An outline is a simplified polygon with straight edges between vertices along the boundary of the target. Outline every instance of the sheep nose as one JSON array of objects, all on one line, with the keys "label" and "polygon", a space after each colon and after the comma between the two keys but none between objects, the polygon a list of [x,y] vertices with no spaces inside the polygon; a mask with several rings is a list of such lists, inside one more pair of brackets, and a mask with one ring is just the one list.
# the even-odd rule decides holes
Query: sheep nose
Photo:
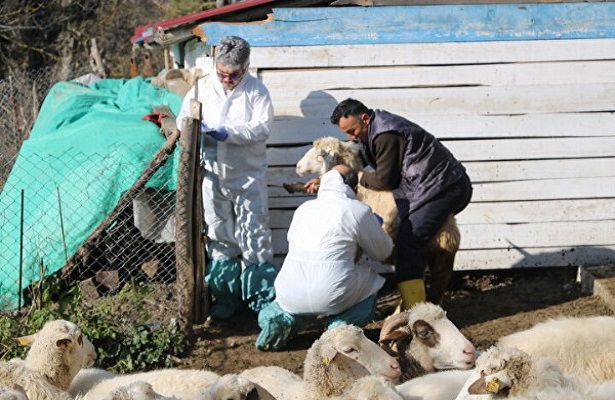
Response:
[{"label": "sheep nose", "polygon": [[476,359],[476,349],[473,347],[475,346],[468,346],[463,349],[463,354],[468,356],[468,359],[472,362],[474,362]]}]

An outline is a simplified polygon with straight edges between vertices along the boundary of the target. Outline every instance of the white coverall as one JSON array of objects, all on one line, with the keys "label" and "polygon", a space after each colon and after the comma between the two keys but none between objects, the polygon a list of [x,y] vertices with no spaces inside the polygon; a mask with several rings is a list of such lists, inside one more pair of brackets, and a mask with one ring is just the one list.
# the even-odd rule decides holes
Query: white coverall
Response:
[{"label": "white coverall", "polygon": [[[208,252],[211,259],[234,258],[241,254],[246,265],[259,264],[271,261],[273,254],[269,224],[267,183],[266,174],[266,143],[273,118],[273,107],[268,90],[259,80],[247,73],[233,90],[225,93],[214,69],[198,81],[198,99],[202,105],[202,120],[212,129],[223,127],[228,131],[228,138],[221,143],[204,134],[201,146],[201,164],[203,168],[203,205],[208,238]],[[194,86],[185,97],[176,123],[181,127],[183,118],[189,116],[189,105],[195,94]]]},{"label": "white coverall", "polygon": [[343,183],[342,177],[338,171],[332,169],[322,177],[317,199],[305,202],[295,211],[288,233],[289,250],[280,272],[275,280],[276,300],[282,309],[293,314],[321,314],[332,315],[340,313],[376,293],[383,286],[385,279],[368,267],[354,264],[360,249],[374,259],[383,260],[391,254],[393,246],[392,239],[386,234],[368,206],[356,199],[355,194],[348,185]]}]

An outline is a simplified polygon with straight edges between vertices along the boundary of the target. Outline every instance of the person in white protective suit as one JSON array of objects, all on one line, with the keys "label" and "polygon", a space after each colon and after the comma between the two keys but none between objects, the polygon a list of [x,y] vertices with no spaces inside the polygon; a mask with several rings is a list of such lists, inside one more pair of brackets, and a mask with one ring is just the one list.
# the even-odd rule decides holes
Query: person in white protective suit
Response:
[{"label": "person in white protective suit", "polygon": [[[267,182],[266,175],[266,144],[273,118],[273,106],[268,90],[261,82],[248,73],[250,50],[249,43],[240,37],[230,36],[222,39],[216,49],[214,70],[197,81],[196,85],[185,96],[177,121],[180,127],[184,118],[190,115],[190,100],[196,98],[202,103],[202,119],[201,166],[204,218],[206,226],[208,261],[205,279],[215,300],[211,310],[211,317],[219,319],[228,318],[242,306],[242,299],[255,313],[275,299],[273,283],[279,269],[271,263],[273,253],[269,223]],[[246,268],[242,272],[241,260]]]},{"label": "person in white protective suit", "polygon": [[392,240],[381,227],[381,220],[372,212],[370,207],[356,199],[357,173],[348,166],[339,165],[323,175],[317,197],[302,204],[295,212],[288,231],[289,250],[280,272],[275,281],[276,300],[259,312],[258,321],[261,331],[255,346],[262,351],[278,350],[284,346],[297,331],[308,316],[328,315],[328,330],[340,324],[366,325],[373,319],[376,306],[376,294],[386,280],[370,268],[354,263],[361,251],[374,259],[383,260],[389,256],[393,249]]}]

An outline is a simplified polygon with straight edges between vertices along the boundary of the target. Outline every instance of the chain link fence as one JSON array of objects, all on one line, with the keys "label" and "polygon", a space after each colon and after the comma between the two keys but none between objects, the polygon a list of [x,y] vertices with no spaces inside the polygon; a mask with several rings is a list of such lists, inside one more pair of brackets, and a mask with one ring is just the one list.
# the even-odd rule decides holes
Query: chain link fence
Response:
[{"label": "chain link fence", "polygon": [[[179,139],[178,133],[169,137],[161,149],[141,148],[113,148],[94,154],[79,151],[80,143],[74,143],[69,154],[53,154],[56,160],[49,161],[50,155],[43,149],[38,152],[19,153],[22,143],[27,139],[45,95],[54,83],[52,70],[44,70],[19,78],[12,77],[0,81],[0,189],[0,222],[2,226],[0,264],[0,312],[26,307],[32,302],[32,295],[43,276],[57,276],[64,282],[78,282],[84,302],[92,304],[117,293],[128,283],[146,285],[149,293],[145,300],[153,323],[165,323],[177,319],[188,329],[203,316],[194,316],[194,304],[203,302],[202,278],[202,241],[193,221],[195,204],[192,200],[178,207],[175,201],[180,190],[195,190],[198,169],[182,169],[182,164],[194,164],[197,155],[195,146],[192,154],[181,154],[179,182],[174,182],[174,174],[159,174],[160,168],[175,168],[170,163]],[[200,255],[180,269],[182,274],[190,274],[190,280],[178,275],[178,265],[187,261],[176,259],[176,225],[185,237],[198,237],[190,251],[180,251],[180,257]],[[125,154],[155,154],[145,170]],[[56,178],[69,168],[74,185],[58,184]],[[80,166],[79,159],[95,159],[93,171]],[[101,170],[113,169],[124,173],[99,176]],[[87,238],[76,243],[70,239],[76,236]],[[130,188],[120,194],[113,191],[126,187]],[[100,198],[99,193],[110,193],[109,198]],[[6,297],[11,291],[19,295]],[[48,166],[41,172],[41,163]],[[203,309],[201,305],[198,310],[202,315]]]}]

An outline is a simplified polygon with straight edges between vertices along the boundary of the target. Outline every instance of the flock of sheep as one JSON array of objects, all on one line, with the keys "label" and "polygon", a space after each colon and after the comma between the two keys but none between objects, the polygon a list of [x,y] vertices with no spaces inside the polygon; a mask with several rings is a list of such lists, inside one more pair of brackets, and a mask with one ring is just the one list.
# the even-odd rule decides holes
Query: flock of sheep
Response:
[{"label": "flock of sheep", "polygon": [[343,325],[324,332],[311,346],[305,356],[303,377],[278,366],[263,366],[221,376],[212,371],[193,369],[166,369],[128,374],[118,374],[92,367],[96,359],[95,347],[74,323],[63,320],[50,321],[37,333],[16,340],[31,346],[25,358],[0,363],[0,400],[72,400],[169,400],[173,399],[228,400],[285,399],[397,400],[536,399],[605,400],[615,398],[615,317],[607,316],[551,319],[526,330],[500,338],[496,345],[480,354],[448,318],[442,307],[429,303],[420,303],[408,311],[400,313],[384,322],[378,344],[365,337],[362,329],[351,325]]}]

